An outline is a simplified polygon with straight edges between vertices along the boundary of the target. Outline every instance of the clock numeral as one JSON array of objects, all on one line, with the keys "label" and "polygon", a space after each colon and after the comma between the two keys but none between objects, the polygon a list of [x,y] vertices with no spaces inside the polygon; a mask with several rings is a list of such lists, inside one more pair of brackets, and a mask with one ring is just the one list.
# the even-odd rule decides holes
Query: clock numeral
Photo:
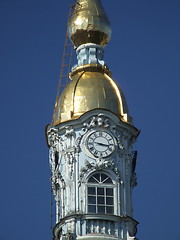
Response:
[{"label": "clock numeral", "polygon": [[107,153],[106,155],[106,152],[104,152],[102,153],[103,157],[106,157]]},{"label": "clock numeral", "polygon": [[96,155],[99,157],[101,156],[101,153],[99,152],[98,151]]},{"label": "clock numeral", "polygon": [[94,135],[91,135],[89,138],[89,140],[94,141]]},{"label": "clock numeral", "polygon": [[106,133],[104,132],[102,132],[102,137],[106,137]]},{"label": "clock numeral", "polygon": [[94,151],[94,155],[97,155],[99,153],[96,151]]},{"label": "clock numeral", "polygon": [[111,151],[113,150],[112,147],[109,146],[108,148],[110,152]]},{"label": "clock numeral", "polygon": [[88,145],[89,150],[94,149],[94,146],[92,145]]}]

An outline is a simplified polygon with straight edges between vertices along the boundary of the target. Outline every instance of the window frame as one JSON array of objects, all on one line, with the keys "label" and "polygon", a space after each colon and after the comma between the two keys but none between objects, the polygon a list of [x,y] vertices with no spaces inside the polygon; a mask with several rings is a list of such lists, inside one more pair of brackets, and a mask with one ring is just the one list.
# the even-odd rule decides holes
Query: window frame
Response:
[{"label": "window frame", "polygon": [[[109,174],[105,172],[94,172],[88,176],[86,186],[86,213],[89,214],[97,214],[112,215],[116,215],[117,210],[116,205],[116,191],[117,187],[116,183],[110,175],[111,174]],[[90,178],[96,174],[103,174],[107,176],[107,177],[111,179],[112,183],[94,182],[89,182]],[[95,194],[89,194],[88,191],[89,187],[95,188]],[[89,205],[94,206],[95,206],[95,212],[90,212],[89,209]],[[95,203],[89,203],[89,197],[95,197]],[[103,195],[98,194],[98,189],[99,189],[103,187],[104,191]],[[107,204],[107,199],[109,198],[113,198],[113,204]],[[100,197],[103,197],[104,201],[104,204],[98,203],[98,197],[100,200]],[[113,192],[112,195],[107,195],[107,189],[112,189]],[[98,207],[100,210],[100,207],[104,207],[104,212],[98,212]],[[111,208],[113,208],[113,210],[111,213],[107,211],[108,207]]]}]

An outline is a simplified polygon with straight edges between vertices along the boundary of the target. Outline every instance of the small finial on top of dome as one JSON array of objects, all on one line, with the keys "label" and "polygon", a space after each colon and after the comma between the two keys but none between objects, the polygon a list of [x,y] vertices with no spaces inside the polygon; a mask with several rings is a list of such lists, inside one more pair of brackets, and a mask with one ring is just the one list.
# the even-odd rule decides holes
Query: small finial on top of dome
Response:
[{"label": "small finial on top of dome", "polygon": [[75,10],[72,17],[71,18],[69,26],[69,36],[72,41],[75,45],[77,47],[78,47],[83,44],[89,43],[93,43],[103,46],[101,47],[105,47],[106,45],[110,40],[112,30],[111,29],[110,23],[107,17],[103,8],[100,0],[78,0],[75,7]]}]

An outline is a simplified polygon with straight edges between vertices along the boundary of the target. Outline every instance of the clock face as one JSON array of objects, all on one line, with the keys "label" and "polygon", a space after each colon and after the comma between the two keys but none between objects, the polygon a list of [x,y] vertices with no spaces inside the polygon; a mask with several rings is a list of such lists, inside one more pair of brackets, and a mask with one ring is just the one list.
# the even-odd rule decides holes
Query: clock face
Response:
[{"label": "clock face", "polygon": [[96,131],[89,135],[88,139],[87,140],[87,146],[90,152],[96,157],[106,157],[108,156],[114,151],[115,147],[114,141],[112,137],[109,133],[102,131]]}]

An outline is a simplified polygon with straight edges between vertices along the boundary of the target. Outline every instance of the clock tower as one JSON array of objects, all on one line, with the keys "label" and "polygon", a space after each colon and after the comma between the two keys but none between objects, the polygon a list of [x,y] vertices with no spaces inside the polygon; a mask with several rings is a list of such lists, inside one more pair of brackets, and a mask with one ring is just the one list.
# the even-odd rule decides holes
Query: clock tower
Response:
[{"label": "clock tower", "polygon": [[77,59],[77,64],[73,67],[69,77],[71,80],[59,97],[54,116],[54,122],[46,128],[47,141],[49,148],[49,158],[52,175],[51,180],[56,203],[56,224],[53,230],[54,240],[86,240],[90,239],[99,240],[128,240],[135,239],[137,222],[133,217],[132,202],[132,192],[133,188],[136,184],[136,176],[135,172],[136,158],[137,152],[132,151],[133,143],[135,142],[139,132],[134,126],[128,111],[126,100],[121,89],[117,83],[113,78],[110,70],[103,59],[104,48],[109,41],[111,36],[111,28],[110,23],[105,13],[100,0],[78,0],[69,25],[69,37],[76,47]]}]

